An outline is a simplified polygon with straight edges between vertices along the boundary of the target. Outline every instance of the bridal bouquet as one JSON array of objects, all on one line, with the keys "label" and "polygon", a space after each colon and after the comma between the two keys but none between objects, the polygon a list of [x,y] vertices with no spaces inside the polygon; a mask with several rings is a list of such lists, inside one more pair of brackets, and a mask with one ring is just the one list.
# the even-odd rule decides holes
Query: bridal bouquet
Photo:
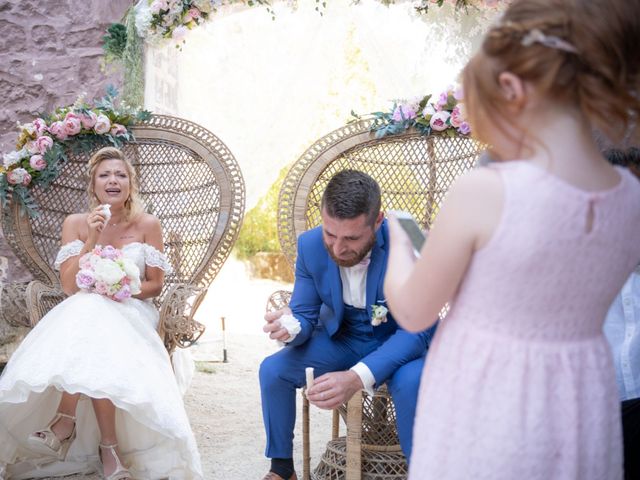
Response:
[{"label": "bridal bouquet", "polygon": [[76,284],[82,290],[103,295],[115,301],[122,301],[140,292],[140,272],[138,267],[130,260],[124,257],[122,251],[108,245],[104,247],[98,246],[81,257],[79,263],[80,269],[76,275]]}]

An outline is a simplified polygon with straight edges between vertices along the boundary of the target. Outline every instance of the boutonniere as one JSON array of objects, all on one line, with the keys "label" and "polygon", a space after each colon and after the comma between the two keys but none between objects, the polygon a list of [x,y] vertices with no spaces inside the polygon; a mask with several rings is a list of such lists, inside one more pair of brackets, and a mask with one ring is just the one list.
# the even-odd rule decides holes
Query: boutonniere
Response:
[{"label": "boutonniere", "polygon": [[371,306],[372,316],[371,323],[374,327],[386,322],[387,318],[388,309],[382,305],[375,304]]}]

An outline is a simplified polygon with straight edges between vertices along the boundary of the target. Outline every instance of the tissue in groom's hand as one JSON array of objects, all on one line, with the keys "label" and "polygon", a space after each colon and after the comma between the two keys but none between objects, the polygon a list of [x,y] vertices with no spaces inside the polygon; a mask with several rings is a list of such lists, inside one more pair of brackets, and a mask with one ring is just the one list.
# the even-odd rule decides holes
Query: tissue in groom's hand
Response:
[{"label": "tissue in groom's hand", "polygon": [[307,367],[305,368],[306,382],[306,386],[307,390],[313,387],[314,381],[314,368],[312,367]]}]

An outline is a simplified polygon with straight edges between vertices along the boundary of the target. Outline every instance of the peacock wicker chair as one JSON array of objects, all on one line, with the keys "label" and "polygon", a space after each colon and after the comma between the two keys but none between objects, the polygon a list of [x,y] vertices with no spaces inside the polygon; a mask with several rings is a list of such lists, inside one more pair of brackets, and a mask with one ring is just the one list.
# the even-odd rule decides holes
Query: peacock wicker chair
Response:
[{"label": "peacock wicker chair", "polygon": [[[321,196],[328,182],[336,173],[345,169],[355,169],[368,173],[380,184],[383,210],[404,210],[410,212],[423,228],[429,228],[434,220],[443,199],[453,180],[476,164],[482,147],[470,138],[459,136],[436,135],[425,136],[413,130],[397,135],[378,138],[371,132],[374,119],[361,119],[332,132],[318,140],[293,164],[284,181],[279,195],[278,218],[278,232],[282,250],[293,270],[296,257],[297,238],[302,233],[321,224]],[[309,424],[309,403],[303,393],[303,478],[360,480],[365,479],[387,480],[406,478],[407,465],[400,448],[395,423],[395,408],[384,385],[371,396],[364,392],[357,393],[347,404],[334,411],[333,436],[322,459],[314,471],[310,473]],[[267,310],[275,310],[287,305],[290,295],[282,290],[273,294],[267,305]],[[339,425],[341,416],[346,424],[346,437],[339,437]]]},{"label": "peacock wicker chair", "polygon": [[[153,115],[150,119],[131,127],[136,140],[125,145],[122,150],[132,162],[140,180],[140,193],[148,211],[158,217],[162,225],[165,251],[175,271],[166,276],[162,292],[154,301],[160,312],[159,331],[170,354],[177,347],[185,348],[193,344],[204,331],[204,326],[196,321],[193,317],[208,288],[231,251],[238,234],[244,213],[245,193],[243,177],[232,153],[215,135],[195,123],[169,116]],[[3,293],[3,302],[0,313],[7,321],[34,326],[45,313],[65,298],[53,265],[60,243],[62,224],[67,215],[87,210],[87,162],[93,152],[79,154],[69,151],[67,163],[62,167],[59,177],[45,190],[35,189],[33,193],[42,211],[37,218],[29,219],[15,202],[2,211],[3,233],[9,245],[35,279],[28,284],[10,283]]]}]

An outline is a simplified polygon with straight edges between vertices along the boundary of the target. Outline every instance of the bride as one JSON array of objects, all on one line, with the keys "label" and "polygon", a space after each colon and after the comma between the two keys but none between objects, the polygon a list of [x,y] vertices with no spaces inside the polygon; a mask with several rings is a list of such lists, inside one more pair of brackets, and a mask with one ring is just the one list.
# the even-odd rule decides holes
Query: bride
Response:
[{"label": "bride", "polygon": [[[142,211],[135,171],[119,149],[108,147],[98,151],[89,161],[90,181],[88,187],[91,212],[67,216],[62,229],[62,246],[55,263],[60,272],[61,285],[69,297],[49,312],[32,330],[13,355],[0,378],[0,479],[3,469],[6,480],[59,476],[100,470],[107,480],[136,479],[202,479],[200,458],[166,350],[156,330],[159,315],[150,300],[161,293],[165,273],[171,269],[164,253],[161,227],[157,218]],[[124,256],[136,263],[141,273],[141,292],[123,301],[112,300],[105,296],[78,290],[75,277],[79,269],[79,258],[98,245],[109,245],[122,250]]]}]

